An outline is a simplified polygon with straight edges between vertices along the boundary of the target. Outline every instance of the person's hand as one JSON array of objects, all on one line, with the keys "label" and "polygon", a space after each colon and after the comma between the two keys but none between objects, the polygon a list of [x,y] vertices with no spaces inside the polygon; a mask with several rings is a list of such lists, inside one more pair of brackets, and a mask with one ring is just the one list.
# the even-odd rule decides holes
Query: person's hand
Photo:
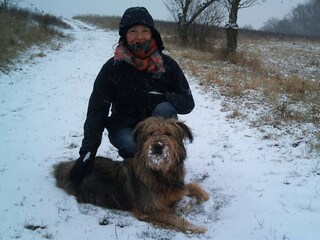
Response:
[{"label": "person's hand", "polygon": [[81,153],[79,158],[76,160],[75,164],[71,170],[69,180],[70,178],[70,181],[76,184],[80,184],[84,178],[86,174],[92,171],[93,166],[95,158],[94,154],[92,154],[89,152],[87,153]]},{"label": "person's hand", "polygon": [[147,97],[148,105],[153,108],[159,104],[166,101],[165,96],[163,93],[158,92],[154,91],[151,91],[147,93]]}]

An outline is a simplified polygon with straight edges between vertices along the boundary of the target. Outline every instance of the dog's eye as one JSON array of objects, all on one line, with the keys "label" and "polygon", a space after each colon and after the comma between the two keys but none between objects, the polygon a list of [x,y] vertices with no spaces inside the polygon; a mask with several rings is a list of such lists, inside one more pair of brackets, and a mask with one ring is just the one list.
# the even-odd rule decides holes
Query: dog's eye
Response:
[{"label": "dog's eye", "polygon": [[165,132],[165,135],[169,137],[173,135],[169,132]]}]

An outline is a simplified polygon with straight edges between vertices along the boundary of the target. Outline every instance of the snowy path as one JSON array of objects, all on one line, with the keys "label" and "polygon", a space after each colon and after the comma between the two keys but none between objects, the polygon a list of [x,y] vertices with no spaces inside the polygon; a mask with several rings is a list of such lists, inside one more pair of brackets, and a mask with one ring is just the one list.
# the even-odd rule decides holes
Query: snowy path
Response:
[{"label": "snowy path", "polygon": [[[319,223],[320,219],[320,160],[315,158],[309,159],[305,157],[303,146],[294,148],[289,135],[276,140],[261,140],[268,134],[272,134],[273,129],[263,133],[249,127],[245,123],[226,121],[226,113],[220,112],[223,99],[215,99],[208,93],[204,93],[197,84],[196,79],[188,78],[197,104],[192,114],[180,117],[193,129],[195,136],[194,142],[188,145],[187,178],[199,181],[210,193],[210,200],[201,206],[196,206],[187,218],[200,225],[206,225],[209,231],[204,235],[196,236],[155,228],[151,225],[137,220],[128,213],[103,209],[89,205],[77,204],[74,198],[55,187],[55,182],[51,175],[51,164],[77,156],[82,137],[82,128],[85,117],[88,98],[91,92],[93,82],[102,65],[113,53],[112,47],[117,41],[118,36],[116,32],[106,32],[72,21],[76,28],[70,31],[74,36],[74,41],[64,44],[59,51],[47,50],[43,58],[31,59],[17,70],[5,75],[0,72],[0,152],[2,157],[0,164],[0,239],[55,239],[59,240],[106,239],[201,239],[234,240],[282,239],[311,240],[320,239]],[[99,150],[99,154],[117,157],[116,150],[105,140]],[[105,220],[108,224],[101,224]]]}]

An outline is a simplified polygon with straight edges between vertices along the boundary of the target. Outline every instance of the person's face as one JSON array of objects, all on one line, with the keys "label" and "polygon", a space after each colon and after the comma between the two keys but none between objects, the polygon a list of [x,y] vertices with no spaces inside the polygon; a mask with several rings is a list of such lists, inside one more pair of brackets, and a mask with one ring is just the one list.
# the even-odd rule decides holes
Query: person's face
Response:
[{"label": "person's face", "polygon": [[142,25],[137,25],[132,27],[128,30],[128,31],[126,35],[128,45],[130,45],[138,43],[144,43],[152,38],[152,36],[150,28],[146,26]]}]

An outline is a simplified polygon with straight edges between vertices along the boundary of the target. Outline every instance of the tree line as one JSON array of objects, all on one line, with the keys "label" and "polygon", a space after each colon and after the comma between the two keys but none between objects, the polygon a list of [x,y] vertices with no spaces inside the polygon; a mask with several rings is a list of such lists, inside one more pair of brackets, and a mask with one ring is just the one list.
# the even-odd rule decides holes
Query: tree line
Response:
[{"label": "tree line", "polygon": [[[188,41],[197,42],[200,46],[204,46],[210,32],[211,26],[220,26],[226,17],[225,14],[227,11],[227,23],[224,27],[226,31],[226,49],[228,53],[234,54],[237,48],[238,30],[238,26],[237,22],[238,18],[238,11],[243,8],[247,8],[269,1],[267,0],[162,0],[174,19],[178,26],[178,33],[181,41],[186,45]],[[275,18],[270,18],[260,30],[264,31],[280,33],[301,35],[305,36],[320,37],[320,0],[311,0],[306,3],[299,4],[288,14],[283,19],[279,20]]]},{"label": "tree line", "polygon": [[[265,1],[266,0],[163,0],[163,2],[171,14],[178,27],[178,33],[181,41],[185,44],[195,35],[197,36],[196,40],[201,46],[206,40],[211,26],[219,26],[225,18],[225,12],[228,11],[228,21],[225,26],[226,32],[226,48],[227,52],[232,54],[236,53],[237,43],[238,26],[237,22],[239,9],[243,8],[247,8]],[[194,30],[193,26],[196,26],[197,32],[196,34],[192,34]]]},{"label": "tree line", "polygon": [[299,4],[288,13],[284,18],[280,19],[275,18],[271,18],[266,22],[265,22],[263,26],[260,30],[265,31],[278,33],[293,34],[299,35],[316,37],[320,37],[320,0],[311,0],[308,2]]}]

